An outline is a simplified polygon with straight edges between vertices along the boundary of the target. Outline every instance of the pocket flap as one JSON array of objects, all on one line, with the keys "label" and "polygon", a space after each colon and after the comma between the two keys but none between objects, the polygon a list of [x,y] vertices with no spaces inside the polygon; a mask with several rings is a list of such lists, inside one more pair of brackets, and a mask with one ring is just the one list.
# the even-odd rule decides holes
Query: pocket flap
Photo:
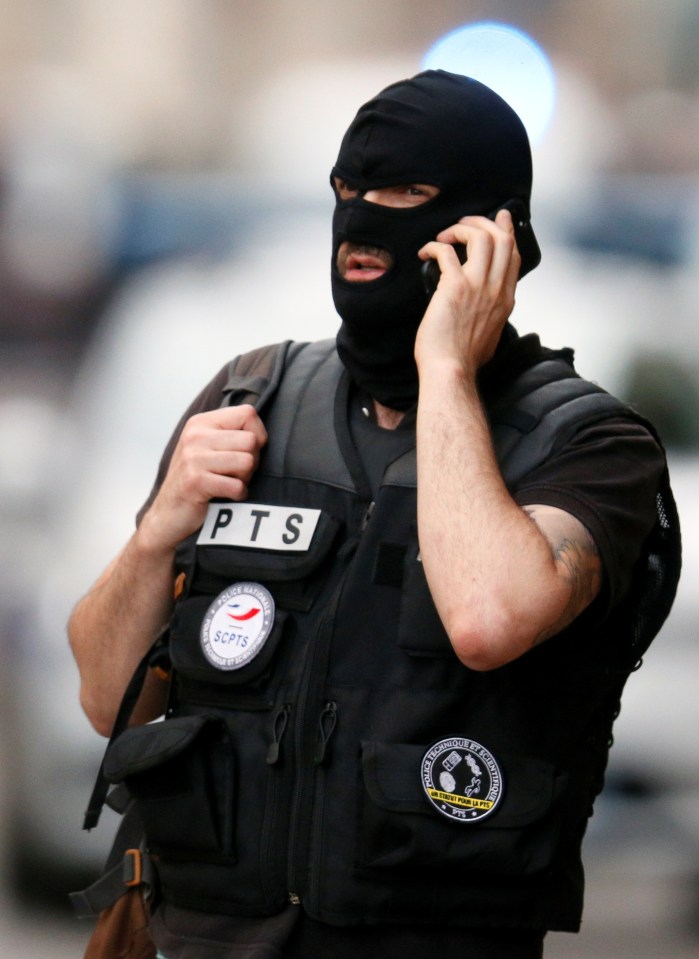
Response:
[{"label": "pocket flap", "polygon": [[[389,744],[373,742],[362,742],[363,775],[367,793],[376,805],[389,811],[432,814],[433,810],[423,790],[421,769],[426,747],[412,744]],[[497,756],[503,779],[503,797],[498,807],[485,823],[486,827],[501,828],[519,827],[534,822],[546,814],[563,784],[562,777],[558,776],[552,764],[538,758],[502,753]]]},{"label": "pocket flap", "polygon": [[372,800],[379,806],[388,810],[411,812],[429,812],[421,786],[420,775],[421,760],[426,750],[420,746],[401,744],[388,744],[373,742],[362,742],[362,760],[365,786]]},{"label": "pocket flap", "polygon": [[203,715],[182,717],[131,728],[122,733],[108,749],[104,761],[104,776],[111,783],[121,783],[126,777],[139,773],[160,765],[184,751],[196,738],[209,718]]},{"label": "pocket flap", "polygon": [[[264,539],[265,546],[257,546],[253,541],[246,545],[234,544],[211,545],[210,539],[199,543],[197,547],[197,563],[202,572],[216,575],[231,581],[238,579],[259,579],[270,583],[285,582],[302,579],[308,576],[319,566],[330,550],[341,524],[324,511],[320,511],[312,537],[306,546],[300,550],[288,549],[276,550]],[[258,513],[264,514],[265,507],[259,507]],[[293,511],[286,510],[290,513],[289,520],[294,518]],[[267,507],[268,512],[274,507]]]}]

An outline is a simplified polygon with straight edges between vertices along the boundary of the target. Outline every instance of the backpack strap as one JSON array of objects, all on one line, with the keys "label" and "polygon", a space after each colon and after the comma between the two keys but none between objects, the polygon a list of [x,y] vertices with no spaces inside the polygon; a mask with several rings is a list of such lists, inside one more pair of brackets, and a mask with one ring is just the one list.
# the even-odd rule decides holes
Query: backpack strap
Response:
[{"label": "backpack strap", "polygon": [[240,405],[246,403],[251,403],[259,413],[267,404],[277,390],[286,367],[308,344],[291,341],[285,341],[280,343],[260,348],[239,356],[230,361],[228,380],[223,388],[220,406]]},{"label": "backpack strap", "polygon": [[[131,716],[142,690],[152,657],[159,652],[159,648],[166,638],[161,633],[152,648],[150,647],[139,663],[134,672],[123,696],[105,753],[116,739],[127,727]],[[97,825],[107,796],[109,784],[104,775],[103,769],[104,763],[103,758],[88,805],[83,822],[83,829],[89,831]]]},{"label": "backpack strap", "polygon": [[[129,799],[126,808],[117,809],[123,816],[102,875],[86,889],[68,894],[76,916],[80,919],[96,917],[130,889],[139,886],[145,898],[149,899],[155,887],[156,876],[154,867],[144,845],[143,826],[133,801]],[[112,806],[111,793],[106,803]]]}]

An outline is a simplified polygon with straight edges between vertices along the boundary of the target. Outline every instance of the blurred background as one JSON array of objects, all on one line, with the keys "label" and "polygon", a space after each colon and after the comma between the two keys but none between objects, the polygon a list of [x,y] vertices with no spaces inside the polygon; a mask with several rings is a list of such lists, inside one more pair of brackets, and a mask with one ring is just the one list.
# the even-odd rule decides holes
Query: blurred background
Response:
[{"label": "blurred background", "polygon": [[589,897],[581,936],[550,935],[547,957],[699,957],[699,652],[696,638],[699,507],[699,353],[696,286],[699,261],[699,0],[489,0],[311,2],[307,0],[32,0],[0,1],[0,636],[0,942],[6,952],[41,959],[80,956],[90,928],[71,918],[65,894],[94,877],[116,824],[108,818],[89,836],[79,826],[103,747],[77,706],[77,677],[64,635],[68,611],[130,534],[135,512],[148,493],[165,438],[195,392],[234,354],[263,342],[334,335],[336,324],[329,284],[331,194],[327,178],[342,134],[360,103],[391,81],[418,72],[433,44],[460,27],[487,21],[523,30],[547,56],[553,84],[550,120],[541,123],[534,147],[533,221],[544,253],[541,267],[521,283],[514,320],[521,332],[537,330],[549,346],[575,346],[580,373],[631,401],[655,421],[668,447],[684,531],[685,571],[674,612],[628,687],[607,781],[587,838]]}]

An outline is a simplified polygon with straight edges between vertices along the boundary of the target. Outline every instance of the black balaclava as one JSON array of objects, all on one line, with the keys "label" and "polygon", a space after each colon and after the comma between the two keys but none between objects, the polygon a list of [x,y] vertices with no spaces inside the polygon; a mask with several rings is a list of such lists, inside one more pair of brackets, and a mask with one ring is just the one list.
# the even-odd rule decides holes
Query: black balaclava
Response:
[{"label": "black balaclava", "polygon": [[[350,200],[337,199],[333,220],[332,287],[334,303],[343,321],[337,337],[338,353],[356,383],[384,405],[401,410],[407,409],[417,400],[418,376],[413,354],[416,333],[427,305],[417,251],[440,232],[466,215],[494,215],[501,204],[516,198],[524,203],[528,220],[532,175],[531,153],[525,128],[516,113],[501,97],[476,80],[439,70],[426,72],[391,85],[361,107],[345,135],[332,173],[360,192]],[[385,248],[394,260],[384,276],[366,283],[343,280],[337,269],[337,251],[344,240]],[[420,205],[408,208],[393,208],[366,202],[362,193],[375,188],[421,182],[439,187],[439,195]],[[532,232],[530,249],[521,251],[523,258],[520,276],[536,266],[540,256]]]}]

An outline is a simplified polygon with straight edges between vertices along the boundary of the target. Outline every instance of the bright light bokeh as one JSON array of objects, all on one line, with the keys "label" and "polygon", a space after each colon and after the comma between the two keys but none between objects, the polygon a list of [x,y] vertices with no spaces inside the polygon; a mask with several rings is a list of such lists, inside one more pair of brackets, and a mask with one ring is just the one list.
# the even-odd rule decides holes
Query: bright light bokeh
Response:
[{"label": "bright light bokeh", "polygon": [[471,77],[487,85],[505,99],[519,115],[526,128],[532,143],[540,141],[546,131],[554,110],[556,95],[556,82],[553,68],[547,55],[537,43],[521,30],[505,24],[490,22],[481,22],[458,27],[435,42],[425,55],[422,62],[422,69],[442,69]]}]

